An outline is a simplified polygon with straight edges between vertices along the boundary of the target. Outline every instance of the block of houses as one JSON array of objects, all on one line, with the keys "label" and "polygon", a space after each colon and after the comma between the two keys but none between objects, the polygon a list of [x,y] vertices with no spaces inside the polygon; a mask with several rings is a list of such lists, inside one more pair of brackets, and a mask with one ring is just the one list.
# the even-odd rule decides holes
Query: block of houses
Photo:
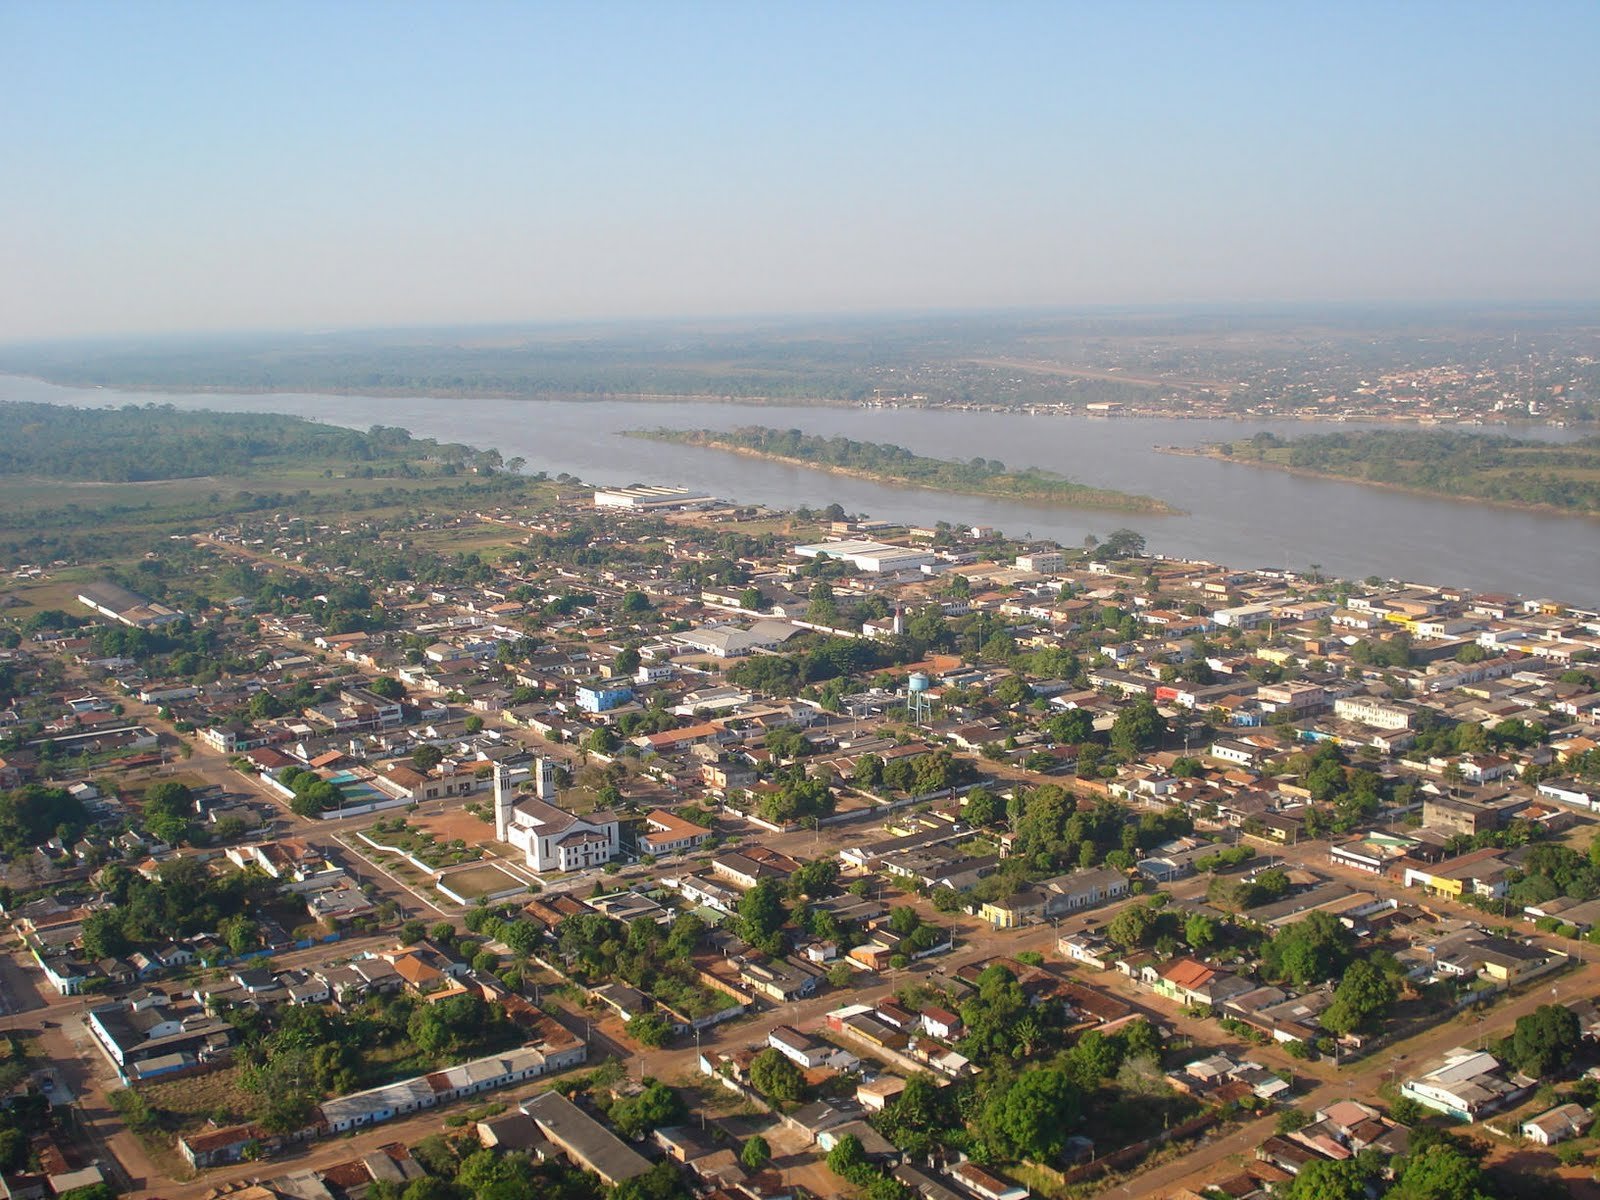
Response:
[{"label": "block of houses", "polygon": [[959,1015],[937,1006],[924,1006],[919,1015],[921,1027],[931,1037],[948,1042],[960,1036],[963,1029],[963,1023]]},{"label": "block of houses", "polygon": [[846,1137],[856,1137],[865,1156],[872,1161],[893,1163],[900,1159],[900,1151],[879,1132],[865,1120],[857,1119],[822,1131],[817,1135],[816,1144],[821,1152],[828,1153]]},{"label": "block of houses", "polygon": [[380,790],[393,797],[418,803],[473,794],[479,784],[474,772],[459,772],[436,775],[422,773],[403,763],[389,763],[383,772],[374,776],[373,783]]},{"label": "block of houses", "polygon": [[711,869],[713,874],[744,890],[752,888],[763,879],[784,880],[801,866],[793,857],[756,845],[741,852],[731,852],[719,855],[712,860]]},{"label": "block of houses", "polygon": [[903,1163],[892,1171],[892,1176],[920,1200],[967,1200],[967,1196],[943,1184],[920,1168],[910,1164]]},{"label": "block of houses", "polygon": [[1129,894],[1129,880],[1123,872],[1109,867],[1079,871],[1053,878],[1023,889],[1009,897],[984,904],[979,914],[998,928],[1013,928],[1033,922],[1053,919],[1125,897]]},{"label": "block of houses", "polygon": [[1188,957],[1181,957],[1162,968],[1147,963],[1141,970],[1141,981],[1158,994],[1182,1004],[1218,1006],[1231,996],[1250,990],[1252,985],[1236,976]]},{"label": "block of houses", "polygon": [[815,994],[819,975],[809,968],[783,960],[769,959],[759,963],[747,960],[739,962],[739,976],[744,985],[767,998],[780,1002],[788,1002]]},{"label": "block of houses", "polygon": [[1503,897],[1513,867],[1504,857],[1505,852],[1492,847],[1485,847],[1435,865],[1408,865],[1403,875],[1403,887],[1421,887],[1426,894],[1455,898],[1469,893],[1489,900]]},{"label": "block of houses", "polygon": [[884,1073],[871,1080],[858,1084],[855,1095],[857,1101],[865,1109],[872,1112],[880,1112],[903,1092],[906,1086],[906,1080],[900,1076]]},{"label": "block of houses", "polygon": [[1057,939],[1057,951],[1066,958],[1102,970],[1109,970],[1118,952],[1115,946],[1101,934],[1087,930],[1080,933],[1064,933]]},{"label": "block of houses", "polygon": [[167,997],[154,992],[148,1000],[104,1005],[89,1010],[86,1023],[97,1044],[124,1076],[138,1064],[160,1057],[187,1054],[199,1061],[208,1061],[225,1054],[232,1041],[233,1029],[227,1023],[212,1017],[192,1002],[185,1007],[167,1003]]},{"label": "block of houses", "polygon": [[774,1048],[805,1071],[823,1067],[846,1072],[857,1065],[859,1060],[837,1047],[784,1025],[779,1025],[768,1032],[767,1045]]},{"label": "block of houses", "polygon": [[249,1157],[276,1152],[287,1143],[310,1135],[309,1130],[293,1135],[274,1134],[253,1123],[221,1127],[210,1127],[181,1136],[176,1143],[180,1153],[192,1167],[199,1169],[242,1161]]}]

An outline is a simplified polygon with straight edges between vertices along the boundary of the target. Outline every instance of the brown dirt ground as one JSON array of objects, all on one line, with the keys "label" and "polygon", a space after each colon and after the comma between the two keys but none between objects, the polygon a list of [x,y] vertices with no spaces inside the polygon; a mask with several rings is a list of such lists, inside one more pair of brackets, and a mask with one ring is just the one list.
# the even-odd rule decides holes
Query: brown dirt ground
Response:
[{"label": "brown dirt ground", "polygon": [[433,812],[429,806],[405,817],[412,828],[432,833],[441,843],[461,839],[470,847],[494,842],[494,824],[484,821],[460,807],[447,807],[441,812]]},{"label": "brown dirt ground", "polygon": [[1561,1167],[1552,1151],[1529,1145],[1519,1146],[1496,1142],[1484,1162],[1485,1167],[1520,1176],[1542,1178],[1557,1182],[1563,1194],[1575,1200],[1600,1200],[1600,1187],[1595,1178],[1594,1164]]}]

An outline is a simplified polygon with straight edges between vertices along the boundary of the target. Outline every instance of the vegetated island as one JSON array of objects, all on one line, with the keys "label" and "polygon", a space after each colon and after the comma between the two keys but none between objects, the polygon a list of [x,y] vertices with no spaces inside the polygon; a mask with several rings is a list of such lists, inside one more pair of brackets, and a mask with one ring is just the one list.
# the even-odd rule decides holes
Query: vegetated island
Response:
[{"label": "vegetated island", "polygon": [[1419,493],[1564,514],[1600,516],[1600,436],[1563,444],[1448,430],[1385,430],[1330,433],[1286,440],[1265,431],[1246,441],[1210,444],[1190,450],[1170,447],[1167,452],[1192,454],[1297,473],[1409,490]]},{"label": "vegetated island", "polygon": [[1173,516],[1181,511],[1153,497],[1087,486],[1051,472],[1033,468],[1009,471],[1001,461],[977,457],[964,462],[919,456],[899,445],[810,435],[794,429],[784,430],[760,426],[744,426],[731,431],[658,429],[625,431],[626,436],[720,450],[879,482],[947,492],[1056,503],[1069,506]]}]

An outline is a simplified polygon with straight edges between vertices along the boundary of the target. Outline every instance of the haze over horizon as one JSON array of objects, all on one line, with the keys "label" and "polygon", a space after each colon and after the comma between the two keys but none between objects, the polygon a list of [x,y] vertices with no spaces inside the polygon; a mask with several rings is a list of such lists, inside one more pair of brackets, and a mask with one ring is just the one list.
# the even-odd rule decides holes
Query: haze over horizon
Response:
[{"label": "haze over horizon", "polygon": [[714,3],[699,5],[63,5],[18,0],[0,9],[0,58],[13,100],[2,108],[0,341],[131,333],[484,324],[772,314],[1278,302],[1591,301],[1600,294],[1600,111],[1589,88],[1600,6],[1565,0],[1522,8],[1471,3],[1308,5],[825,4],[790,10]]}]

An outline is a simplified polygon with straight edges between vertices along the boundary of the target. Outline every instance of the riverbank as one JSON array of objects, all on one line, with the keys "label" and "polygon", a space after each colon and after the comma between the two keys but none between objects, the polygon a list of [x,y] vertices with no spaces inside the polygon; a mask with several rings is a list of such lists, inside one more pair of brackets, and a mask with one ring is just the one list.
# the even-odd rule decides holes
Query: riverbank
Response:
[{"label": "riverbank", "polygon": [[[700,448],[871,482],[941,493],[1056,504],[1065,507],[1158,516],[1182,516],[1185,512],[1157,498],[1080,484],[1064,477],[1034,469],[1018,473],[997,473],[965,483],[953,481],[932,482],[913,474],[842,465],[799,455],[782,454],[718,436],[708,430],[624,430],[622,436]],[[967,465],[955,461],[912,456],[901,447],[859,442],[861,447],[899,453],[912,463],[943,469],[962,470]]]},{"label": "riverbank", "polygon": [[1169,446],[1152,446],[1157,453],[1179,457],[1198,458],[1270,471],[1297,477],[1351,484],[1365,488],[1451,502],[1464,505],[1482,505],[1504,510],[1594,520],[1600,520],[1600,511],[1565,508],[1554,505],[1474,496],[1421,487],[1367,479],[1363,477],[1315,470],[1266,460],[1247,458],[1223,453],[1218,444],[1210,443],[1193,447]]},{"label": "riverbank", "polygon": [[[740,415],[727,404],[527,404],[506,400],[463,402],[289,394],[274,396],[139,395],[57,388],[0,377],[0,398],[92,407],[153,403],[184,409],[277,411],[366,431],[373,425],[410,429],[414,435],[498,449],[507,459],[522,457],[528,471],[566,472],[596,484],[646,483],[695,486],[746,503],[789,509],[836,500],[848,510],[902,523],[923,524],[935,517],[1078,545],[1090,534],[1103,538],[1117,525],[1132,525],[1160,552],[1216,562],[1321,563],[1329,573],[1446,579],[1476,590],[1600,596],[1600,557],[1576,552],[1595,538],[1593,520],[1573,516],[1438,503],[1430,497],[1349,487],[1277,473],[1235,471],[1207,458],[1157,456],[1152,446],[1241,441],[1265,431],[1284,438],[1343,428],[1284,421],[1228,422],[1034,419],[1022,414],[859,408],[763,408]],[[909,445],[923,455],[966,461],[977,455],[1009,463],[1047,463],[1064,475],[1101,486],[1151,492],[1189,515],[1147,518],[993,497],[963,495],[842,477],[832,479],[731,454],[712,458],[696,448],[618,437],[615,430],[657,427],[729,429],[744,421],[821,435]],[[1540,435],[1555,444],[1572,439],[1574,430],[1544,430]],[[96,489],[85,505],[118,489]],[[384,481],[356,481],[357,490]]]},{"label": "riverbank", "polygon": [[1090,419],[1097,421],[1179,421],[1240,423],[1287,422],[1310,426],[1368,424],[1404,427],[1502,431],[1568,427],[1564,421],[1519,420],[1442,423],[1413,416],[1381,413],[1264,413],[1175,407],[1170,409],[1130,405],[1111,412],[1089,411],[1085,406],[1042,403],[1001,404],[970,401],[925,401],[829,397],[790,397],[717,393],[677,393],[521,391],[466,388],[394,388],[329,385],[297,387],[274,387],[227,384],[136,382],[97,383],[28,374],[0,372],[0,380],[19,380],[83,393],[87,402],[97,392],[169,396],[175,393],[196,396],[323,396],[357,399],[425,400],[430,399],[596,404],[638,403],[656,405],[688,404],[964,414],[976,413]]}]

